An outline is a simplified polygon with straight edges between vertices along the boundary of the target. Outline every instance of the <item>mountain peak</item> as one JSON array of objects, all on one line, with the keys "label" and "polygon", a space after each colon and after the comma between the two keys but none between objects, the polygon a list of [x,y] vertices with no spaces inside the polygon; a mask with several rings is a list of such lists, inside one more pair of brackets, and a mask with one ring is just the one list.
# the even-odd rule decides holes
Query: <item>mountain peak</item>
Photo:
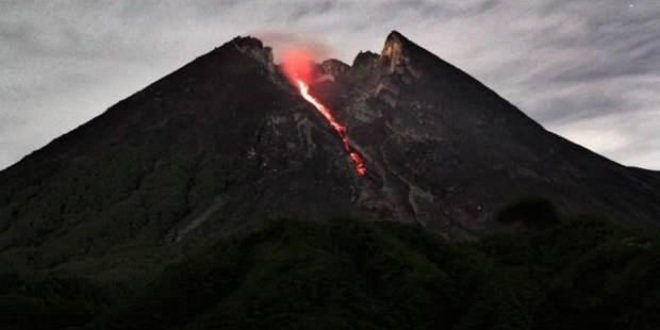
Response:
[{"label": "mountain peak", "polygon": [[421,76],[421,72],[413,67],[414,63],[413,59],[416,55],[416,49],[422,49],[416,45],[400,33],[397,31],[392,31],[387,37],[380,56],[380,60],[384,68],[391,74],[397,74],[409,82],[420,77]]},{"label": "mountain peak", "polygon": [[409,40],[403,35],[399,32],[395,30],[392,30],[388,35],[386,38],[386,44],[389,43],[398,43],[409,42]]},{"label": "mountain peak", "polygon": [[360,51],[356,56],[353,61],[352,66],[353,68],[357,68],[365,66],[371,66],[372,64],[377,62],[380,56],[376,53],[369,51]]},{"label": "mountain peak", "polygon": [[382,52],[381,50],[381,55],[383,59],[387,61],[393,65],[397,63],[401,62],[403,56],[404,50],[404,46],[408,40],[402,35],[398,31],[393,31],[387,36]]},{"label": "mountain peak", "polygon": [[335,59],[329,59],[322,62],[321,66],[324,72],[333,76],[333,77],[337,77],[346,73],[350,69],[349,65],[339,60]]},{"label": "mountain peak", "polygon": [[263,45],[262,41],[256,38],[249,36],[243,37],[237,36],[230,42],[236,49],[245,54],[261,62],[270,68],[274,67],[272,48]]}]

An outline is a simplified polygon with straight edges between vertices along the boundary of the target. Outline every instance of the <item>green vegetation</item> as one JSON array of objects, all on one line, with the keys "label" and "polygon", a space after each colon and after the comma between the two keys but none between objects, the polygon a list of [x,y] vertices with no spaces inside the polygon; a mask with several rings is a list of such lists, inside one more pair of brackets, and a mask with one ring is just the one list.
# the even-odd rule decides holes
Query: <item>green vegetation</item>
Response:
[{"label": "green vegetation", "polygon": [[36,277],[27,277],[8,269],[0,270],[0,327],[4,329],[42,329],[76,327],[95,329],[232,329],[240,328],[399,329],[660,329],[660,236],[657,232],[624,228],[588,219],[578,219],[564,223],[544,224],[542,229],[489,237],[477,242],[448,242],[417,227],[399,224],[339,220],[329,224],[292,221],[277,222],[260,231],[202,247],[157,272],[135,291],[119,286],[103,286],[88,278],[53,274]]}]

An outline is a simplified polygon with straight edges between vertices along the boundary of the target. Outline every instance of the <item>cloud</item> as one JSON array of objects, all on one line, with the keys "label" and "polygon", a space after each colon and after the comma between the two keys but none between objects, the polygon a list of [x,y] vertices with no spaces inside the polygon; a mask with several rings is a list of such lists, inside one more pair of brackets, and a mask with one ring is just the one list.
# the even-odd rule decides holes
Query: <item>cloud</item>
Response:
[{"label": "cloud", "polygon": [[549,129],[624,164],[660,169],[660,109],[660,7],[655,0],[632,0],[628,1],[542,0],[530,2],[507,0],[468,0],[453,2],[423,0],[281,1],[237,0],[219,1],[205,0],[184,2],[171,0],[63,1],[9,0],[0,4],[0,100],[0,168],[97,115],[109,106],[196,57],[236,36],[250,33],[264,36],[277,47],[293,42],[314,40],[328,54],[350,63],[359,50],[379,50],[389,30],[399,30],[417,43],[473,75]]}]

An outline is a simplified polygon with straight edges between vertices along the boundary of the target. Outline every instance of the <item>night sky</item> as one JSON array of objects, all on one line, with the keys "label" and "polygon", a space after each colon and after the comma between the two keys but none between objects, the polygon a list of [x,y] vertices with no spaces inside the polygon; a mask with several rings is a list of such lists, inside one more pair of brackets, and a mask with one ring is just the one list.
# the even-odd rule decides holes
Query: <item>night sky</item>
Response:
[{"label": "night sky", "polygon": [[365,1],[249,1],[12,1],[0,0],[0,169],[10,165],[25,155],[101,113],[110,106],[184,64],[239,35],[258,35],[278,50],[292,43],[313,43],[325,56],[338,58],[350,64],[359,50],[380,51],[386,35],[394,28],[425,48],[476,77],[550,130],[623,164],[660,170],[660,0],[561,0]]}]

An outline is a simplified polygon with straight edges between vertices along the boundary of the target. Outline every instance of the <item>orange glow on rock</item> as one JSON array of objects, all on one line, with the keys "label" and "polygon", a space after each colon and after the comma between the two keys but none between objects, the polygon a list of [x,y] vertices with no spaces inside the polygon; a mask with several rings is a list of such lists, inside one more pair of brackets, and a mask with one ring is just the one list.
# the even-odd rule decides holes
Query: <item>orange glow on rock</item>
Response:
[{"label": "orange glow on rock", "polygon": [[335,131],[342,141],[343,147],[353,163],[356,173],[361,176],[366,175],[367,171],[366,165],[362,156],[350,143],[347,133],[346,127],[338,122],[328,107],[323,104],[316,98],[309,93],[310,83],[313,77],[313,62],[309,54],[301,50],[289,51],[284,55],[282,64],[284,73],[291,82],[299,91],[302,97],[309,103],[315,107],[317,111],[321,114]]},{"label": "orange glow on rock", "polygon": [[299,49],[288,50],[283,56],[282,62],[283,71],[292,84],[296,84],[299,79],[308,84],[313,80],[313,61],[311,55],[306,51]]}]

